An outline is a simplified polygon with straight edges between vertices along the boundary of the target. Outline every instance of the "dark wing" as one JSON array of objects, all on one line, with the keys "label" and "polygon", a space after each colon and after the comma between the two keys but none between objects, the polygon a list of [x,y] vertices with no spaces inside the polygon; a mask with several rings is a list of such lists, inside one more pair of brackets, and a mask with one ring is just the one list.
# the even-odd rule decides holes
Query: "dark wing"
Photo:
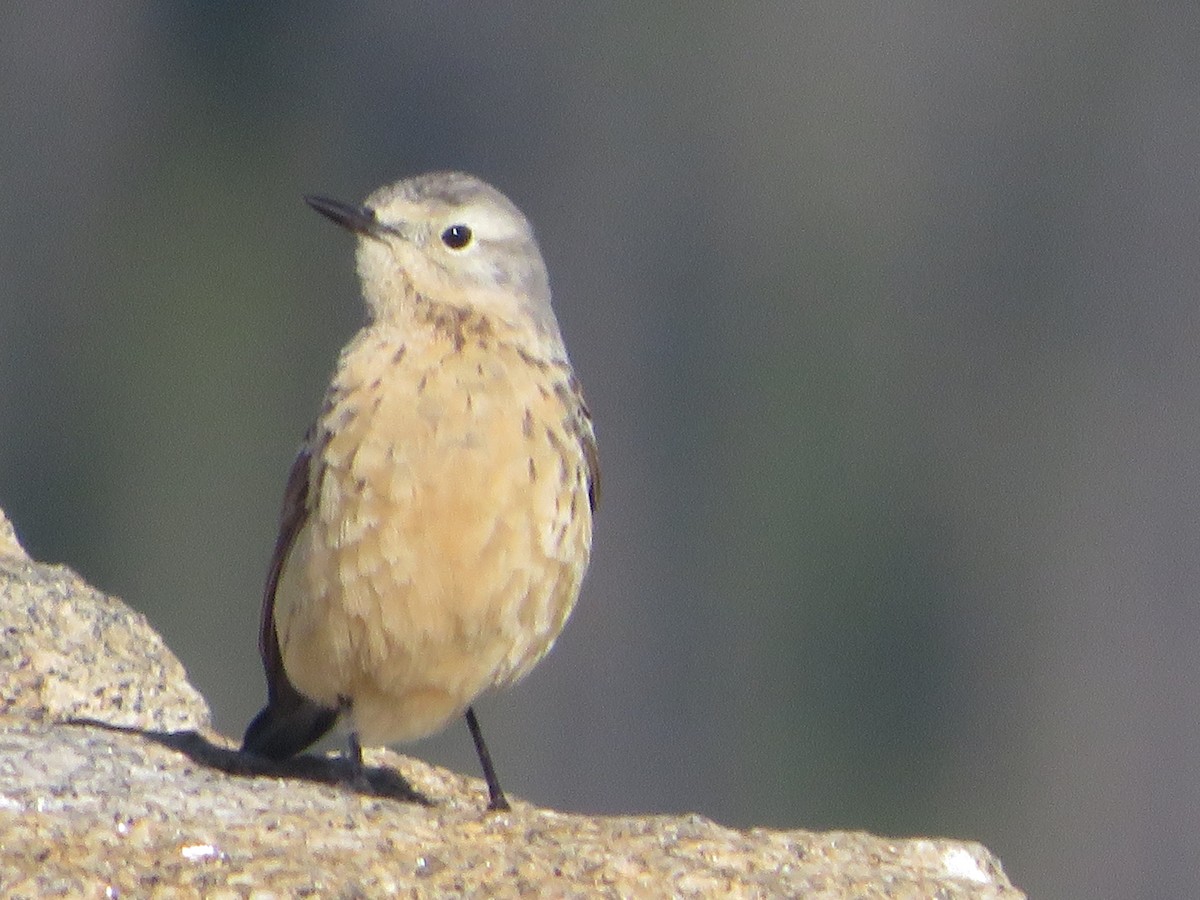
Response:
[{"label": "dark wing", "polygon": [[588,493],[591,512],[596,512],[600,498],[600,468],[598,450],[591,414],[583,395],[581,386],[576,376],[572,374],[569,379],[568,386],[573,397],[576,413],[571,417],[571,425],[581,446],[588,468]]},{"label": "dark wing", "polygon": [[581,411],[586,427],[581,429],[580,438],[588,468],[588,492],[590,507],[593,513],[597,510],[600,498],[601,473],[599,461],[598,448],[589,412],[581,397]]},{"label": "dark wing", "polygon": [[311,432],[290,471],[285,491],[280,527],[265,587],[260,628],[259,647],[268,685],[268,703],[249,725],[244,737],[242,749],[271,759],[284,759],[301,751],[319,739],[332,728],[338,718],[338,711],[315,703],[299,692],[289,680],[285,671],[274,618],[275,595],[285,561],[296,538],[308,517],[308,490],[312,455]]}]

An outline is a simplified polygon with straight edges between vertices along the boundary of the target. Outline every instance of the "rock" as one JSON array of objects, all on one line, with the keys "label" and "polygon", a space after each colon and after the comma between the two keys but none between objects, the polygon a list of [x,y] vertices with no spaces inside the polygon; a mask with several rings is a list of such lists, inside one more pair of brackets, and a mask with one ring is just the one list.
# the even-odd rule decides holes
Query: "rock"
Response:
[{"label": "rock", "polygon": [[204,698],[188,683],[184,668],[141,614],[86,584],[68,568],[36,563],[24,553],[6,516],[0,513],[0,716],[52,721],[86,717],[114,724],[165,730],[203,727],[211,720]]},{"label": "rock", "polygon": [[26,552],[20,544],[12,524],[5,515],[4,511],[0,508],[0,558],[28,559]]},{"label": "rock", "polygon": [[727,829],[699,816],[586,816],[565,814],[515,801],[511,813],[486,813],[483,783],[386,751],[368,752],[366,779],[351,786],[338,759],[305,756],[279,765],[240,755],[231,741],[209,730],[206,704],[186,681],[184,670],[141,616],[89,586],[65,568],[36,564],[23,555],[0,513],[0,618],[5,634],[0,663],[0,894],[6,897],[78,896],[359,897],[406,893],[417,896],[778,896],[887,898],[1021,898],[994,857],[979,844],[939,839],[886,839],[863,833]]}]

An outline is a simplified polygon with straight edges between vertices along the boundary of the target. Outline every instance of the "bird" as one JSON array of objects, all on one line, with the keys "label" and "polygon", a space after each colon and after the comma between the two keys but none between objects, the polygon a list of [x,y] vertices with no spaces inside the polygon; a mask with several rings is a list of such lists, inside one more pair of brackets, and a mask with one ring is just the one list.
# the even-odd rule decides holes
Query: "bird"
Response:
[{"label": "bird", "polygon": [[243,751],[278,761],[299,753],[339,724],[349,731],[348,763],[362,776],[362,747],[416,741],[464,716],[487,783],[490,810],[509,809],[472,705],[486,691],[516,684],[550,650],[575,605],[591,555],[593,516],[599,499],[600,473],[595,430],[551,305],[549,277],[531,225],[515,204],[487,182],[462,172],[433,172],[380,187],[360,205],[306,195],[309,206],[357,237],[357,270],[366,311],[365,323],[341,351],[322,405],[290,470],[263,596],[259,641],[269,699],[244,732]]}]

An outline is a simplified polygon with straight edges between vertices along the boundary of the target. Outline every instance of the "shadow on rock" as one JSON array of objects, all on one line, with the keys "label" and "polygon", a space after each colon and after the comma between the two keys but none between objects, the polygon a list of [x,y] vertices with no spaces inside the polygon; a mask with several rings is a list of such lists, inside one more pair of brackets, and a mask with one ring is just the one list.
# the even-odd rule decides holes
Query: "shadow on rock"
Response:
[{"label": "shadow on rock", "polygon": [[240,777],[262,777],[289,778],[342,787],[362,795],[432,806],[432,801],[411,786],[405,778],[392,768],[368,765],[358,774],[345,759],[303,754],[283,761],[271,760],[215,743],[196,730],[163,732],[128,726],[115,725],[93,719],[79,718],[68,720],[66,724],[138,736],[185,755],[199,765]]}]

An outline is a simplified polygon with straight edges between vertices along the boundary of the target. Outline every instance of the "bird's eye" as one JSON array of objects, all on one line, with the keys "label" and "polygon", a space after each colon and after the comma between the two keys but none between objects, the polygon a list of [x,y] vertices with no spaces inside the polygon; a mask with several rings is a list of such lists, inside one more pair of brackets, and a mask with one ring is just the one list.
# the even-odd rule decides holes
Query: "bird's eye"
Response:
[{"label": "bird's eye", "polygon": [[473,236],[471,229],[466,224],[455,224],[445,229],[441,234],[441,239],[448,248],[455,250],[460,250],[466,247],[471,243]]}]

